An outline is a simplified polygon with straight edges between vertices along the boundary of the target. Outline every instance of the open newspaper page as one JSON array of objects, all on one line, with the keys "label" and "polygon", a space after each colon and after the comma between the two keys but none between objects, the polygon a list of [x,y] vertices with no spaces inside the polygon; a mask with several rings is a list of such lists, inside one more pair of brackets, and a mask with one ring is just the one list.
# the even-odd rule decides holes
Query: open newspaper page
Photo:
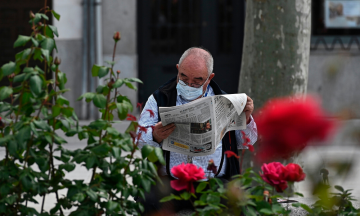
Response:
[{"label": "open newspaper page", "polygon": [[167,125],[171,123],[175,123],[176,127],[174,131],[168,138],[164,140],[162,146],[164,150],[176,152],[192,156],[202,156],[212,154],[216,149],[222,138],[227,131],[233,130],[246,129],[245,116],[242,112],[246,104],[246,94],[234,94],[232,95],[226,95],[207,97],[199,99],[184,105],[171,107],[159,107],[159,113],[163,126]]},{"label": "open newspaper page", "polygon": [[215,132],[216,142],[219,143],[228,131],[237,130],[241,130],[246,129],[246,117],[244,112],[242,112],[247,102],[247,98],[246,94],[231,94],[227,95],[213,96],[214,104],[214,108],[216,127]]}]

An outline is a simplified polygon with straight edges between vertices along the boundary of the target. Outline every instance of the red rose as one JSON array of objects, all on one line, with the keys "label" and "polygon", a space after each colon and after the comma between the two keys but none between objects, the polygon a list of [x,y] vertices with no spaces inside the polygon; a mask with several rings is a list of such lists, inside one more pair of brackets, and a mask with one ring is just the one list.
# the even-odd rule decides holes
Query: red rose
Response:
[{"label": "red rose", "polygon": [[281,177],[283,177],[282,175],[284,166],[281,163],[277,162],[273,162],[268,164],[263,164],[263,166],[261,168],[263,172],[260,176],[261,176],[263,180],[275,188],[277,192],[283,192],[288,186],[287,182]]},{"label": "red rose", "polygon": [[176,190],[179,191],[184,189],[192,193],[195,193],[195,188],[194,190],[193,182],[203,179],[205,179],[205,175],[204,170],[200,167],[199,169],[196,165],[192,164],[186,164],[182,163],[182,164],[176,166],[171,169],[172,174],[178,179],[176,180],[172,180],[170,183],[171,187]]},{"label": "red rose", "polygon": [[310,140],[324,140],[330,133],[334,126],[334,121],[330,120],[325,114],[320,105],[314,98],[307,96],[309,97],[299,99],[289,98],[281,98],[270,101],[259,111],[260,115],[256,117],[256,120],[258,131],[262,138],[262,142],[260,146],[257,158],[261,160],[267,160],[278,157],[288,158],[294,153],[301,151],[307,144]]},{"label": "red rose", "polygon": [[287,181],[296,182],[298,182],[304,180],[306,175],[303,171],[301,167],[297,164],[291,163],[289,164],[283,168],[283,176],[282,178]]}]

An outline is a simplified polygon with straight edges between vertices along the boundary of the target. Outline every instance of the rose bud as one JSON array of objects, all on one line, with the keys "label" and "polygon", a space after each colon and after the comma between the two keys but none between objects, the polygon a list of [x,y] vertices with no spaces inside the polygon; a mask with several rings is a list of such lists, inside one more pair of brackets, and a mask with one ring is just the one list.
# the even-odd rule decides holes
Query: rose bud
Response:
[{"label": "rose bud", "polygon": [[118,32],[115,32],[113,38],[115,41],[116,42],[120,40],[121,39],[120,32],[116,31]]},{"label": "rose bud", "polygon": [[55,66],[56,65],[60,65],[61,63],[61,59],[57,57],[56,57],[54,61]]},{"label": "rose bud", "polygon": [[39,22],[38,25],[41,26],[43,25],[42,22]]},{"label": "rose bud", "polygon": [[117,74],[120,74],[122,72],[119,70],[117,70]]},{"label": "rose bud", "polygon": [[216,175],[217,171],[217,167],[214,163],[214,160],[212,159],[210,159],[208,163],[208,165],[207,170],[210,171]]},{"label": "rose bud", "polygon": [[34,13],[31,11],[29,13],[29,17],[32,19],[36,18],[35,17]]}]

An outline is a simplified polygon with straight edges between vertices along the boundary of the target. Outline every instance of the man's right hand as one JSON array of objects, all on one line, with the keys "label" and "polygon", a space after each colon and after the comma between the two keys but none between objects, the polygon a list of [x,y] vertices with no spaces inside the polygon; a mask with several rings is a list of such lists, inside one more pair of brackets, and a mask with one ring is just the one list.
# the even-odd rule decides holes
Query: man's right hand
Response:
[{"label": "man's right hand", "polygon": [[175,129],[175,125],[174,123],[163,126],[161,122],[158,122],[154,127],[152,134],[153,134],[153,140],[160,144],[163,140],[167,138]]}]

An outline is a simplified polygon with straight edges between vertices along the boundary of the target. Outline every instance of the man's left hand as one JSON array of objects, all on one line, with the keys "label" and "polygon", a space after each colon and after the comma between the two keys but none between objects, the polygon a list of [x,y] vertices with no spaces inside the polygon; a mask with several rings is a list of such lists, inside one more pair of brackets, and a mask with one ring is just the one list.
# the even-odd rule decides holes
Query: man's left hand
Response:
[{"label": "man's left hand", "polygon": [[251,118],[250,117],[254,109],[254,106],[253,101],[248,95],[247,97],[247,101],[246,105],[244,109],[244,111],[246,115],[246,123],[249,124],[251,120]]}]

